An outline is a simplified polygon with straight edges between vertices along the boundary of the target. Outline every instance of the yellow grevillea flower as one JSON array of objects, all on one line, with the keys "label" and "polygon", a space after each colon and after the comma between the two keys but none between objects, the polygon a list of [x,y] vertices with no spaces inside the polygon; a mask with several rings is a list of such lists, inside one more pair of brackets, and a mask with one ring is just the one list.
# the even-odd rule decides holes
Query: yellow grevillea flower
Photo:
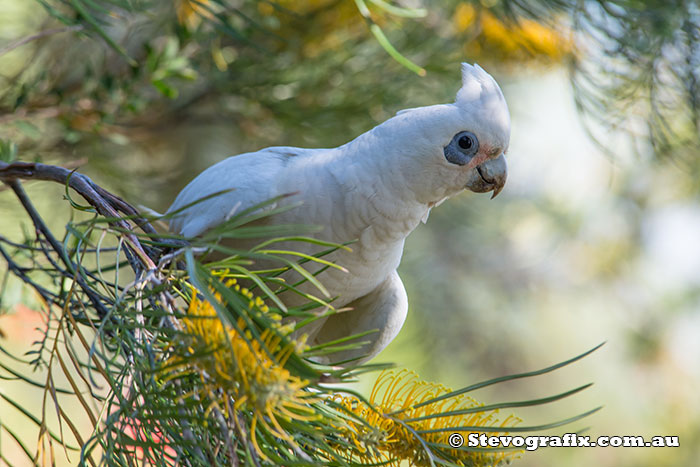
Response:
[{"label": "yellow grevillea flower", "polygon": [[208,9],[209,0],[176,0],[176,11],[178,20],[181,24],[190,28],[193,28],[197,26],[201,20],[201,18],[211,14]]},{"label": "yellow grevillea flower", "polygon": [[[505,434],[508,426],[512,426],[520,420],[510,415],[501,422],[497,419],[495,410],[462,414],[449,414],[453,412],[481,406],[475,400],[465,395],[461,395],[422,405],[426,401],[450,393],[450,389],[440,384],[420,381],[414,373],[403,370],[397,372],[390,371],[382,373],[377,380],[369,398],[371,407],[356,397],[336,395],[333,400],[360,419],[349,418],[345,426],[339,427],[338,435],[342,441],[338,446],[338,452],[354,462],[392,466],[406,465],[424,466],[431,465],[426,447],[441,457],[446,454],[454,464],[468,466],[486,466],[499,465],[517,454],[513,452],[469,452],[450,448],[448,439],[452,431],[426,432],[437,429],[467,427],[503,427],[503,433],[488,433],[494,435]],[[471,432],[459,432],[466,439]],[[436,444],[443,445],[435,449]]]},{"label": "yellow grevillea flower", "polygon": [[[209,410],[219,409],[226,417],[234,417],[229,411],[248,413],[252,416],[248,430],[255,449],[262,458],[267,458],[258,446],[255,429],[262,429],[273,436],[281,438],[294,445],[292,438],[280,425],[279,419],[311,420],[316,418],[315,412],[309,405],[319,400],[318,395],[306,390],[309,382],[291,374],[284,366],[291,355],[305,346],[303,342],[292,342],[284,345],[279,335],[288,332],[279,322],[282,318],[272,314],[261,298],[239,285],[232,279],[225,284],[248,299],[249,312],[253,315],[263,313],[277,321],[271,329],[265,329],[256,340],[241,317],[236,324],[238,330],[222,322],[212,304],[193,293],[186,317],[181,321],[187,336],[185,356],[178,353],[169,360],[168,366],[175,369],[166,380],[182,374],[194,372],[200,376],[201,384],[195,394],[187,394],[191,397],[209,398],[210,402]],[[221,302],[221,295],[212,291],[217,301]],[[228,400],[233,400],[233,406],[229,405]]]},{"label": "yellow grevillea flower", "polygon": [[457,31],[471,35],[465,47],[470,55],[478,55],[482,54],[497,55],[502,59],[515,61],[529,58],[534,56],[554,61],[559,61],[572,51],[572,44],[559,31],[529,19],[522,18],[516,23],[508,23],[500,20],[487,9],[476,9],[473,4],[464,2],[459,4],[455,10],[454,21]]}]

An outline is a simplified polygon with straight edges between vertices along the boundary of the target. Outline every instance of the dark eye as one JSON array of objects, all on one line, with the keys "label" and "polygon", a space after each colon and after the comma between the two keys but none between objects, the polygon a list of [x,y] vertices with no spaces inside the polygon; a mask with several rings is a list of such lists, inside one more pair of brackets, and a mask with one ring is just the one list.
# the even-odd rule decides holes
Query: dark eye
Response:
[{"label": "dark eye", "polygon": [[468,150],[472,148],[474,144],[471,137],[464,135],[460,137],[458,141],[458,145],[463,149]]},{"label": "dark eye", "polygon": [[476,154],[479,149],[479,142],[476,136],[472,132],[464,131],[457,134],[453,137],[453,143],[456,147],[455,149],[467,155],[471,155]]},{"label": "dark eye", "polygon": [[461,131],[453,136],[448,145],[443,148],[444,155],[448,162],[458,165],[466,165],[479,150],[479,141],[475,135],[468,131]]}]

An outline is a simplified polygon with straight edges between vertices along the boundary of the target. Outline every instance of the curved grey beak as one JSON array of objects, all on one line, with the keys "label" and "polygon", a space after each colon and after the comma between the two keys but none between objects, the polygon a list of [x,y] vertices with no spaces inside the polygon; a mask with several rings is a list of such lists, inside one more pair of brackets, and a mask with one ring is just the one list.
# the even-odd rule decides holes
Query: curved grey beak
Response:
[{"label": "curved grey beak", "polygon": [[465,187],[474,192],[481,193],[493,191],[492,199],[498,195],[502,190],[506,182],[507,176],[507,165],[503,153],[496,158],[489,160],[476,167],[472,172],[472,174]]}]

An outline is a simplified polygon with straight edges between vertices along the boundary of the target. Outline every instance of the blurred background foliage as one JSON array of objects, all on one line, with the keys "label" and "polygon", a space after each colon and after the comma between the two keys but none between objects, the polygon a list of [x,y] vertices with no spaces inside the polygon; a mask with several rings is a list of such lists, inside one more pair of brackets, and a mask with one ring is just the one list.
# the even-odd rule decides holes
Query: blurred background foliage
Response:
[{"label": "blurred background foliage", "polygon": [[[693,465],[700,453],[700,408],[697,396],[700,379],[700,172],[698,115],[700,67],[700,6],[697,1],[579,0],[400,1],[364,0],[255,1],[247,0],[0,0],[0,135],[2,156],[72,165],[131,200],[162,211],[196,173],[226,156],[271,145],[334,146],[344,143],[402,109],[452,100],[459,85],[459,61],[479,62],[503,85],[513,118],[509,183],[496,201],[466,194],[439,207],[409,239],[400,272],[409,290],[411,309],[405,330],[379,360],[392,361],[452,386],[559,361],[607,339],[607,346],[579,367],[512,391],[519,396],[536,394],[540,385],[569,389],[568,378],[588,377],[597,387],[578,402],[583,410],[603,402],[607,408],[590,419],[591,434],[680,434],[680,450],[548,449],[526,457],[520,465]],[[2,307],[15,313],[0,318],[0,329],[19,346],[31,340],[31,299],[10,283],[5,289]],[[19,233],[25,219],[7,193],[0,192],[0,219],[3,231]],[[50,207],[57,222],[68,210],[56,204],[62,188],[30,185],[27,190]],[[572,408],[570,403],[533,414],[533,418],[560,417]]]}]

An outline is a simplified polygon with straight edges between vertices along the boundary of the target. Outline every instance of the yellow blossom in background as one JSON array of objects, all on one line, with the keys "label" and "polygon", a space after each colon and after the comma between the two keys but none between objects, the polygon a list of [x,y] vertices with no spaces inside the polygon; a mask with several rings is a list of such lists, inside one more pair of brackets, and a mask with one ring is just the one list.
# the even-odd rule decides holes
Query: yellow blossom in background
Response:
[{"label": "yellow blossom in background", "polygon": [[[165,377],[165,381],[194,372],[200,377],[201,385],[197,394],[188,395],[211,400],[209,410],[217,409],[227,417],[233,417],[235,413],[246,412],[251,414],[249,431],[253,445],[262,458],[267,458],[259,447],[256,437],[256,428],[259,424],[265,431],[294,445],[292,438],[279,423],[279,419],[312,420],[317,417],[310,405],[320,399],[317,395],[306,390],[309,382],[291,374],[284,366],[291,355],[305,348],[304,341],[284,344],[279,334],[288,334],[290,330],[280,324],[281,317],[272,313],[262,299],[230,279],[225,284],[247,300],[251,314],[263,313],[276,322],[255,339],[243,318],[238,318],[236,325],[239,330],[223,323],[212,304],[200,298],[194,289],[186,317],[182,320],[183,330],[190,339],[186,344],[185,356],[177,352],[166,364],[171,373]],[[221,295],[214,292],[216,300],[221,302]]]},{"label": "yellow blossom in background", "polygon": [[532,20],[523,18],[519,18],[517,22],[502,21],[487,9],[475,7],[472,3],[461,2],[455,10],[453,21],[458,32],[467,36],[464,48],[466,53],[472,57],[486,56],[504,61],[520,61],[533,58],[539,58],[554,62],[560,61],[572,51],[572,46],[569,40],[560,31]]},{"label": "yellow blossom in background", "polygon": [[179,23],[191,29],[199,25],[201,18],[210,15],[208,8],[209,4],[209,0],[175,0],[176,4],[176,12]]},{"label": "yellow blossom in background", "polygon": [[457,30],[461,32],[464,32],[471,28],[477,18],[477,10],[472,4],[468,3],[460,3],[455,10],[454,19]]},{"label": "yellow blossom in background", "polygon": [[[485,466],[498,465],[513,458],[517,453],[512,451],[474,452],[452,449],[447,438],[460,427],[503,427],[503,433],[489,433],[494,436],[507,433],[507,428],[520,421],[511,415],[500,421],[496,416],[497,410],[478,411],[460,414],[455,412],[479,407],[483,405],[463,394],[433,402],[429,400],[451,393],[451,389],[439,384],[420,381],[412,371],[384,371],[377,379],[367,404],[355,396],[336,395],[332,400],[359,419],[350,418],[345,426],[339,428],[339,435],[345,443],[339,443],[338,451],[350,461],[371,464],[379,463],[390,466],[399,466],[403,462],[417,466],[427,466],[431,463],[424,443],[430,443],[434,451],[439,447],[441,456],[447,455],[456,465],[471,466]],[[462,434],[465,440],[471,432],[463,430]],[[429,430],[448,429],[434,433]]]},{"label": "yellow blossom in background", "polygon": [[[366,33],[366,25],[357,11],[354,1],[336,2],[332,4],[325,0],[307,0],[303,1],[287,0],[279,0],[274,3],[279,6],[279,10],[269,3],[263,2],[258,3],[258,9],[261,14],[277,20],[274,26],[276,34],[286,38],[293,38],[300,43],[299,51],[304,57],[313,58],[325,52],[341,47],[347,39],[359,37]],[[293,21],[294,16],[301,17],[314,17],[314,22],[305,24],[304,28],[300,30],[298,22]]]}]

